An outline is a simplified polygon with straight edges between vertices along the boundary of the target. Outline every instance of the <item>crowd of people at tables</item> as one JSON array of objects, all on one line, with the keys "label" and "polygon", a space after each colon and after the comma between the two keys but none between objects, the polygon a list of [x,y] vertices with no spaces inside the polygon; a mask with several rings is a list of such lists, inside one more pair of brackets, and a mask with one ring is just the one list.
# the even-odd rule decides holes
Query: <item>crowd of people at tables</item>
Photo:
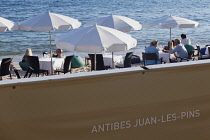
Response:
[{"label": "crowd of people at tables", "polygon": [[[192,51],[196,49],[191,45],[191,41],[185,34],[181,34],[181,39],[175,39],[168,42],[168,45],[163,47],[162,52],[168,53],[171,54],[175,54],[173,55],[175,56],[170,58],[171,62],[173,62],[177,61],[177,58],[188,58],[188,54]],[[159,59],[159,51],[162,51],[157,48],[158,44],[158,41],[156,40],[153,41],[149,43],[151,44],[149,46],[145,48],[145,53],[156,53]],[[146,60],[146,64],[148,65],[159,64],[162,62],[160,60],[156,62],[156,60]],[[201,49],[201,53],[205,53],[205,49],[206,49],[205,47]],[[206,46],[208,46],[207,44]]]},{"label": "crowd of people at tables", "polygon": [[[185,34],[181,34],[181,39],[175,39],[168,42],[168,45],[163,47],[161,51],[157,46],[158,46],[158,40],[151,41],[149,46],[145,48],[145,53],[156,53],[157,55],[158,58],[159,56],[159,51],[165,52],[166,53],[173,54],[174,57],[171,57],[170,59],[172,63],[178,57],[187,58],[189,53],[193,50],[195,50],[195,48],[191,45],[191,41]],[[33,56],[32,51],[29,47],[28,50],[27,48],[25,54],[23,57],[21,62],[19,62],[20,67],[24,70],[26,70],[27,66],[24,65],[27,65],[27,62],[25,62],[25,56]],[[55,53],[53,51],[52,56],[52,57],[61,58],[65,57],[62,55],[63,51],[62,49],[57,49]],[[161,61],[150,60],[146,60],[146,65],[161,64]],[[201,54],[205,54],[206,47],[210,45],[206,45],[205,47],[201,48],[200,52]],[[10,71],[14,65],[12,62],[10,65]]]}]

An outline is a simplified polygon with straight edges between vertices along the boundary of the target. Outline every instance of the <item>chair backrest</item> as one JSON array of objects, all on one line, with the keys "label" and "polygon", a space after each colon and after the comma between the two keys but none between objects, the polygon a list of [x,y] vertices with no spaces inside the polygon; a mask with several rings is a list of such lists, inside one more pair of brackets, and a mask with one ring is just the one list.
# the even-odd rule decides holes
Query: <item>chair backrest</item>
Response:
[{"label": "chair backrest", "polygon": [[[101,54],[96,54],[96,70],[105,70],[104,62],[103,59],[103,55]],[[90,58],[91,62],[91,70],[95,70],[95,54],[88,54]]]},{"label": "chair backrest", "polygon": [[34,70],[33,72],[35,73],[39,73],[40,67],[39,63],[39,59],[38,56],[25,56],[25,59],[27,63],[28,61],[28,66],[32,67]]},{"label": "chair backrest", "polygon": [[197,56],[200,56],[201,54],[201,50],[200,46],[196,45],[197,51]]},{"label": "chair backrest", "polygon": [[145,65],[146,65],[145,60],[155,60],[156,64],[158,60],[158,57],[156,53],[146,53],[142,52],[142,57],[144,64]]},{"label": "chair backrest", "polygon": [[131,58],[133,54],[133,52],[128,52],[125,57],[124,62],[124,68],[131,67]]},{"label": "chair backrest", "polygon": [[71,64],[72,58],[75,56],[72,55],[70,56],[66,56],[65,60],[64,61],[64,73],[69,73],[67,72],[71,71]]},{"label": "chair backrest", "polygon": [[0,71],[0,75],[2,76],[9,75],[10,74],[10,70],[9,67],[10,69],[10,64],[13,58],[5,58],[3,59],[2,60],[1,65],[0,69],[1,67]]}]

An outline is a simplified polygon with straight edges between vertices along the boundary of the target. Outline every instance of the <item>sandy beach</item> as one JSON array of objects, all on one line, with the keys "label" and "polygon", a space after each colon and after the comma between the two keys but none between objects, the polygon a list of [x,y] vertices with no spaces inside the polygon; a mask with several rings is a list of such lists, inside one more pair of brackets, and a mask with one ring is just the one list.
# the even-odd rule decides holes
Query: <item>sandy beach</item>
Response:
[{"label": "sandy beach", "polygon": [[[92,65],[88,65],[80,68],[72,68],[72,73],[66,73],[68,74],[72,74],[82,72],[90,72],[91,70],[90,66]],[[19,65],[18,62],[14,62],[14,66],[18,71],[21,78],[24,78],[24,76],[26,72],[27,71],[23,71]],[[12,79],[17,79],[17,77],[14,71],[14,70],[11,71]],[[11,80],[9,75],[5,75],[7,76],[3,76],[2,79],[3,80]],[[31,78],[35,78],[36,77],[35,74],[32,74]],[[41,73],[40,76],[43,76]],[[59,73],[62,74],[64,73]],[[48,76],[50,76],[49,74]]]},{"label": "sandy beach", "polygon": [[[23,71],[19,65],[19,61],[21,61],[22,57],[23,56],[17,55],[15,56],[11,56],[9,57],[13,58],[13,62],[14,66],[18,71],[21,77],[22,78],[23,78],[26,72],[27,71]],[[90,72],[91,70],[91,64],[89,61],[89,65],[85,65],[84,67],[78,68],[72,68],[72,72],[71,74],[82,72]],[[83,60],[85,63],[85,57],[89,55],[86,53],[70,52],[65,52],[64,55],[64,57],[70,55],[80,56]],[[133,49],[132,51],[134,55],[137,55],[141,57],[142,50],[138,49]],[[116,56],[120,55],[125,56],[128,51],[124,51],[122,52],[118,52],[114,53]],[[11,71],[12,79],[17,79],[17,77],[14,71],[14,70]],[[10,76],[8,74],[7,76],[3,76],[2,79],[3,80],[10,80]],[[36,55],[40,58],[42,58],[42,54],[38,54],[40,55]],[[31,78],[36,77],[34,76],[36,75],[32,74]],[[112,55],[110,53],[106,53],[104,54],[108,54]],[[7,57],[3,57],[1,58],[5,58]],[[39,75],[42,76],[42,75],[43,74]],[[61,72],[60,74],[62,74]],[[69,72],[68,74],[70,74]]]}]

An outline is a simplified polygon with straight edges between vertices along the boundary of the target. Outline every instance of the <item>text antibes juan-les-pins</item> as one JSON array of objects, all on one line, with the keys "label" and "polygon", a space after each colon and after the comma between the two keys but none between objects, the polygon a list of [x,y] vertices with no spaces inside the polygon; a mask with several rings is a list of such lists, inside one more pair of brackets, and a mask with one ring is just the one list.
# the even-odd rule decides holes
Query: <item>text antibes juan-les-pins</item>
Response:
[{"label": "text antibes juan-les-pins", "polygon": [[200,116],[200,110],[194,110],[190,111],[186,111],[178,113],[174,113],[162,115],[160,116],[144,117],[133,120],[126,120],[117,122],[107,123],[96,125],[93,126],[91,132],[91,133],[95,133],[111,131],[119,130],[124,129],[128,129],[134,127],[140,127],[148,125],[152,125],[160,123],[164,123],[171,122],[179,120],[186,119],[196,118]]}]

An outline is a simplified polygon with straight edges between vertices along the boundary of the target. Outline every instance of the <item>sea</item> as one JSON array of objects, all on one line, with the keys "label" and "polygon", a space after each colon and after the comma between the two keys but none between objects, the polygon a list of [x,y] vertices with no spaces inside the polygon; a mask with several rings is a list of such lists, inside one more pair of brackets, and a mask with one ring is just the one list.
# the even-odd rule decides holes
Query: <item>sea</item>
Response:
[{"label": "sea", "polygon": [[[49,11],[53,13],[61,14],[67,16],[77,19],[82,23],[81,27],[86,23],[99,17],[103,16],[112,15],[110,14],[125,16],[133,19],[143,24],[150,20],[159,18],[170,15],[185,18],[199,22],[199,27],[195,28],[183,28],[185,29],[175,28],[172,29],[172,39],[176,38],[180,38],[180,34],[185,33],[191,40],[193,46],[197,44],[203,46],[210,43],[210,0],[0,0],[0,17],[6,18],[16,23]],[[16,61],[20,61],[27,48],[31,48],[35,55],[41,56],[43,52],[50,52],[50,41],[48,32],[23,31],[17,30],[19,31],[9,31],[0,33],[0,58],[11,57]],[[152,27],[150,28],[143,28],[137,32],[133,30],[127,33],[138,40],[137,48],[143,51],[146,45],[147,47],[152,40],[158,40],[160,45],[167,45],[167,43],[170,39],[170,33],[169,29],[163,29],[160,27]],[[55,38],[64,33],[70,31],[52,31],[52,43],[53,51],[56,51]],[[65,49],[65,53],[69,53]]]}]

